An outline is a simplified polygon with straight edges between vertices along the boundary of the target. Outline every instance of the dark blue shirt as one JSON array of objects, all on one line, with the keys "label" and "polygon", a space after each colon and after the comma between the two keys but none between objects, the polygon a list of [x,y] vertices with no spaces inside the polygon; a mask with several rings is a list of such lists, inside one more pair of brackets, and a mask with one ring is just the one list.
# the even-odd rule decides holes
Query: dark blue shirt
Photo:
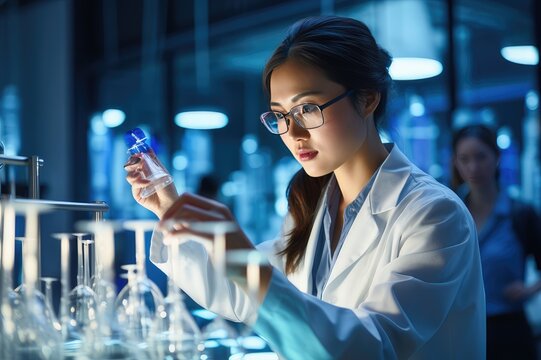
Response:
[{"label": "dark blue shirt", "polygon": [[[486,311],[488,316],[516,312],[522,310],[522,303],[508,300],[504,293],[507,286],[516,281],[524,281],[525,271],[525,254],[521,243],[513,229],[511,217],[511,199],[501,190],[492,211],[478,232],[479,245],[486,299]],[[461,198],[465,201],[470,191],[464,187],[458,192]]]},{"label": "dark blue shirt", "polygon": [[331,256],[331,244],[338,211],[341,194],[335,177],[333,175],[330,181],[326,195],[326,201],[323,205],[324,207],[323,226],[321,226],[314,258],[312,272],[312,295],[321,298],[323,290],[326,284],[341,248],[344,241],[372,186],[379,168],[373,175],[367,184],[361,191],[354,201],[348,205],[344,211],[343,218],[343,224],[339,239],[334,252]]}]

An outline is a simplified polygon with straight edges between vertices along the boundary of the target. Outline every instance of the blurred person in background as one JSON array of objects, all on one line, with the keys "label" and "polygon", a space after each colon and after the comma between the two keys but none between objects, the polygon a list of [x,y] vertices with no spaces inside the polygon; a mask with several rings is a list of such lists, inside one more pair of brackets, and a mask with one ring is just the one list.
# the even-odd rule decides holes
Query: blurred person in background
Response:
[{"label": "blurred person in background", "polygon": [[[382,144],[377,127],[384,111],[391,80],[388,70],[391,63],[390,55],[379,47],[366,25],[351,18],[326,16],[308,18],[295,23],[267,63],[263,74],[264,86],[270,98],[270,110],[260,116],[263,125],[275,136],[279,137],[303,168],[291,180],[288,191],[288,212],[279,238],[258,245],[258,250],[265,253],[272,265],[262,266],[259,299],[247,297],[242,280],[216,278],[209,255],[203,246],[194,240],[182,243],[177,284],[201,305],[230,319],[247,323],[284,359],[481,359],[485,357],[485,303],[475,225],[465,206],[453,192],[413,165],[394,144]],[[162,221],[177,220],[177,233],[193,233],[189,221],[235,221],[231,211],[219,202],[189,193],[177,196],[173,185],[144,200],[139,194],[147,182],[139,176],[136,163],[125,167],[134,198],[143,206],[153,211]],[[169,258],[160,233],[156,230],[152,241],[151,260],[167,274]],[[239,228],[227,236],[227,249],[255,247]]]},{"label": "blurred person in background", "polygon": [[210,199],[214,199],[214,200],[218,199],[219,187],[219,182],[217,178],[211,174],[205,174],[199,179],[198,186],[196,192],[197,194]]},{"label": "blurred person in background", "polygon": [[504,189],[499,188],[499,163],[500,153],[497,143],[496,133],[485,125],[469,125],[454,133],[453,142],[454,165],[453,172],[453,186],[472,214],[477,228],[486,296],[487,328],[487,359],[537,359],[535,342],[523,308],[523,303],[541,290],[541,281],[527,286],[524,282],[527,255],[534,255],[538,269],[541,269],[541,228],[540,219],[533,208],[522,202],[509,197]]}]

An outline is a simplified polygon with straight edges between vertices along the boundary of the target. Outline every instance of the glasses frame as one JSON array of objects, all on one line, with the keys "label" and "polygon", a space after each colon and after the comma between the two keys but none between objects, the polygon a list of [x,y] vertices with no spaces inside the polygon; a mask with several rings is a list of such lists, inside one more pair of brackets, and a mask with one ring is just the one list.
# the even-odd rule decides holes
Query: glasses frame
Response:
[{"label": "glasses frame", "polygon": [[[260,120],[267,130],[273,134],[277,135],[281,135],[287,133],[290,127],[290,117],[292,117],[296,124],[300,127],[307,130],[318,128],[324,125],[325,122],[323,114],[323,110],[328,107],[348,96],[352,95],[355,91],[350,89],[321,105],[316,104],[312,103],[305,103],[297,105],[291,108],[289,112],[283,113],[276,111],[267,111],[260,115]],[[321,116],[322,121],[319,125],[311,127],[306,127],[296,118],[294,111],[300,107],[306,106],[307,105],[312,105],[319,109]],[[266,115],[272,113],[279,119],[277,114],[282,115],[287,127],[285,131],[281,132],[274,132],[267,123],[264,119]]]}]

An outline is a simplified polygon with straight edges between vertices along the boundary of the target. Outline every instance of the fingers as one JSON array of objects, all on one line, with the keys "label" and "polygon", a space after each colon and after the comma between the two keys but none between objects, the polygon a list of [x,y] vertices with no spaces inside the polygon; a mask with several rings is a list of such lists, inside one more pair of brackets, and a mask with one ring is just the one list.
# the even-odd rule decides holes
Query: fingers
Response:
[{"label": "fingers", "polygon": [[224,220],[223,216],[212,209],[206,210],[190,204],[185,204],[171,217],[175,219],[180,219],[188,222],[193,221],[217,221]]},{"label": "fingers", "polygon": [[151,182],[145,178],[143,168],[145,164],[142,160],[139,154],[135,154],[137,155],[132,155],[124,165],[124,168],[127,172],[126,179],[131,186],[133,190],[144,188]]},{"label": "fingers", "polygon": [[147,178],[146,180],[141,172],[142,171],[135,169],[137,170],[130,171],[127,173],[126,178],[127,182],[131,185],[132,189],[138,189],[146,187],[150,182]]},{"label": "fingers", "polygon": [[128,171],[132,171],[136,169],[138,165],[141,161],[141,158],[139,157],[140,156],[132,155],[124,165],[124,169]]},{"label": "fingers", "polygon": [[204,233],[190,228],[190,222],[204,222],[227,221],[233,220],[233,217],[228,208],[224,205],[216,201],[197,195],[189,193],[183,193],[164,214],[161,218],[160,226],[167,232],[171,234],[192,234],[206,238],[210,238],[208,232]]},{"label": "fingers", "polygon": [[504,290],[504,294],[509,300],[516,301],[524,300],[524,299],[528,298],[529,294],[529,290],[522,282],[518,281],[514,282],[507,286]]},{"label": "fingers", "polygon": [[190,209],[196,208],[202,211],[212,212],[213,214],[221,216],[220,220],[230,220],[232,217],[228,208],[224,205],[216,201],[197,195],[189,193],[183,193],[171,207],[164,214],[162,219],[165,220],[172,218],[179,218],[176,214],[185,212]]}]

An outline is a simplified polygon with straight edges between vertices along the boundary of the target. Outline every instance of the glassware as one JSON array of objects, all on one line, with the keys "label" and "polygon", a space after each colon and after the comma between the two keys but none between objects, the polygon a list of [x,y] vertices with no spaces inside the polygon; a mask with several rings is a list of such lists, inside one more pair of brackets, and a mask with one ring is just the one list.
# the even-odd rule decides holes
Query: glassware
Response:
[{"label": "glassware", "polygon": [[45,288],[44,295],[47,302],[50,307],[53,308],[53,295],[52,284],[58,279],[51,277],[41,277],[41,279],[40,279],[44,284]]},{"label": "glassware", "polygon": [[141,191],[141,197],[145,198],[153,194],[157,191],[165,187],[173,182],[171,175],[167,171],[154,156],[150,155],[151,147],[146,143],[147,137],[145,133],[139,128],[134,128],[134,129],[127,131],[124,136],[125,143],[128,147],[128,154],[135,157],[139,158],[141,162],[140,166],[143,178],[149,180],[149,184]]},{"label": "glassware", "polygon": [[114,260],[114,231],[118,228],[115,223],[106,221],[96,222],[83,221],[76,224],[77,230],[92,232],[94,236],[97,263],[95,289],[97,301],[97,314],[85,332],[85,339],[82,351],[84,358],[97,359],[128,359],[137,358],[136,350],[132,349],[122,328],[118,323],[115,312],[114,303],[116,295],[116,288],[114,282],[113,264]]},{"label": "glassware", "polygon": [[[226,262],[228,270],[228,276],[231,277],[231,273],[238,278],[234,279],[239,283],[246,283],[247,294],[251,300],[250,301],[256,305],[259,301],[260,275],[260,266],[269,264],[267,259],[262,253],[255,249],[236,249],[227,251],[226,258]],[[268,346],[265,341],[253,333],[250,326],[245,323],[240,328],[238,341],[243,349],[244,355],[238,358],[244,360],[252,358],[257,359],[264,353],[260,352]],[[241,271],[236,271],[238,269]]]},{"label": "glassware", "polygon": [[59,315],[61,325],[63,342],[63,349],[65,358],[74,358],[78,355],[82,345],[82,339],[83,335],[78,331],[76,322],[72,322],[70,316],[70,301],[69,297],[70,291],[70,268],[69,264],[70,256],[70,245],[69,243],[71,234],[67,233],[56,233],[51,236],[61,241],[61,249],[60,253],[61,265],[61,292],[62,292],[60,304]]},{"label": "glassware", "polygon": [[[18,286],[13,290],[19,294],[22,290],[23,292],[24,284],[24,266],[21,265],[20,271],[20,282]],[[22,236],[17,236],[16,238],[15,236],[16,243],[14,244],[17,244],[17,241],[21,243],[21,249],[23,249],[24,245],[23,246],[25,238]],[[24,262],[24,258],[21,253],[21,264]]]},{"label": "glassware", "polygon": [[88,245],[94,241],[90,240],[84,240],[83,237],[89,234],[84,233],[73,233],[77,242],[77,264],[78,268],[77,277],[77,285],[71,291],[68,299],[70,323],[73,328],[72,330],[79,334],[75,336],[83,340],[86,329],[96,319],[97,305],[97,301],[96,294],[89,285],[89,272]]},{"label": "glassware", "polygon": [[156,312],[159,307],[163,305],[163,296],[157,285],[147,277],[146,273],[145,238],[145,232],[153,230],[157,223],[156,221],[144,220],[133,220],[124,222],[124,228],[135,232],[136,257],[135,274],[133,279],[121,290],[116,299],[115,306],[118,317],[119,323],[127,330],[127,334],[133,342],[144,344],[149,337],[153,323],[156,317]]},{"label": "glassware", "polygon": [[77,273],[76,282],[77,286],[79,285],[83,285],[84,269],[83,246],[83,238],[89,234],[87,233],[72,233],[76,240],[77,250]]},{"label": "glassware", "polygon": [[48,277],[41,277],[40,280],[44,282],[45,286],[45,291],[42,293],[48,309],[50,311],[50,315],[48,317],[57,331],[61,331],[61,325],[58,318],[55,314],[53,300],[52,283],[58,280],[56,278]]},{"label": "glassware", "polygon": [[172,235],[164,237],[164,244],[168,246],[169,252],[171,255],[171,275],[168,281],[168,292],[163,304],[158,309],[158,315],[155,321],[154,326],[153,337],[151,341],[152,354],[153,358],[168,359],[190,360],[199,358],[199,351],[198,347],[201,338],[201,334],[198,327],[184,305],[182,294],[176,284],[175,269],[178,269],[180,237]]},{"label": "glassware", "polygon": [[[203,328],[202,335],[202,357],[208,360],[227,359],[233,356],[238,357],[242,352],[237,340],[238,336],[237,331],[220,316],[216,316],[212,321]],[[224,278],[225,280],[226,240],[226,234],[236,230],[237,226],[235,223],[227,221],[199,221],[195,222],[184,222],[184,225],[196,232],[209,235],[213,237],[212,245],[212,260],[214,264],[216,282],[216,286],[225,286]],[[210,245],[207,242],[206,246]]]},{"label": "glassware", "polygon": [[90,268],[90,245],[94,244],[94,240],[86,239],[88,240],[82,240],[83,248],[83,285],[88,287],[89,289],[90,287],[90,279],[91,275]]},{"label": "glassware", "polygon": [[62,338],[59,329],[55,328],[53,320],[54,316],[43,295],[37,290],[38,276],[38,266],[39,262],[38,255],[39,228],[38,221],[40,213],[48,208],[42,205],[27,203],[28,204],[13,204],[15,210],[23,214],[25,218],[25,240],[23,244],[23,262],[25,278],[24,288],[20,295],[20,301],[16,307],[12,308],[16,326],[13,349],[13,357],[17,359],[59,359],[62,355]]},{"label": "glassware", "polygon": [[12,288],[13,282],[12,278],[15,255],[15,210],[8,201],[2,201],[3,228],[2,247],[2,292],[1,323],[2,347],[0,355],[2,359],[10,359],[14,357],[15,353],[15,347],[17,336],[16,332],[17,322],[17,314],[24,310],[23,304],[19,296]]}]

